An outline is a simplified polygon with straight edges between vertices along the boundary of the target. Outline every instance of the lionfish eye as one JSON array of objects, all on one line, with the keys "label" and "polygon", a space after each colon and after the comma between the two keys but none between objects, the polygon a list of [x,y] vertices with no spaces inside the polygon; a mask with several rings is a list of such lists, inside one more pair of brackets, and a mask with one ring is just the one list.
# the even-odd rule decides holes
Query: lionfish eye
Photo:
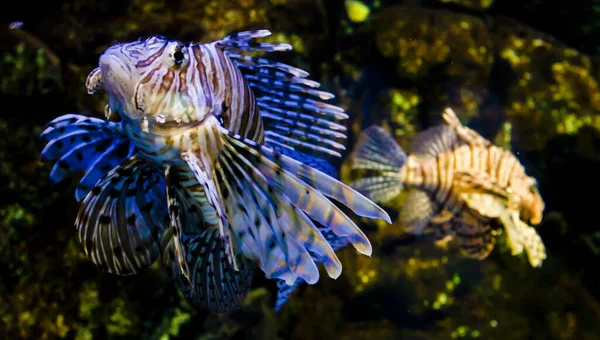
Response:
[{"label": "lionfish eye", "polygon": [[185,57],[184,53],[180,50],[178,50],[174,52],[173,57],[176,65],[180,65],[183,61]]}]

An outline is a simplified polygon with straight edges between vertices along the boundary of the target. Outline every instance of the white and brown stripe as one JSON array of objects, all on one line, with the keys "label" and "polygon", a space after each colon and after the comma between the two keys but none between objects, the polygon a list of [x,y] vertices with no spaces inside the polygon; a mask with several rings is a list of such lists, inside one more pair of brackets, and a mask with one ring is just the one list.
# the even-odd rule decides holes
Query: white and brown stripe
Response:
[{"label": "white and brown stripe", "polygon": [[473,171],[488,174],[501,188],[510,189],[509,191],[523,203],[532,200],[528,178],[523,167],[511,152],[493,145],[485,146],[462,144],[450,150],[441,153],[436,157],[432,157],[423,162],[423,158],[415,155],[409,155],[407,162],[407,166],[403,167],[399,174],[404,185],[421,189],[429,193],[440,206],[455,214],[459,214],[463,209],[464,202],[458,196],[463,191],[455,189],[455,173],[462,171]]}]

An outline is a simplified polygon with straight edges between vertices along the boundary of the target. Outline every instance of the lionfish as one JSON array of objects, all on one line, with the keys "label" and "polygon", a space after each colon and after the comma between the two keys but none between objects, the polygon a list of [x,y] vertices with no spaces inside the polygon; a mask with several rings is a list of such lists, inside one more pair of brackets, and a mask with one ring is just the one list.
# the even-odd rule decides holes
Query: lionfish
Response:
[{"label": "lionfish", "polygon": [[368,127],[360,136],[352,156],[351,168],[378,171],[378,176],[361,178],[350,185],[376,202],[386,202],[397,196],[403,189],[407,188],[406,200],[401,209],[399,219],[408,232],[417,235],[426,234],[433,238],[455,238],[462,252],[471,257],[479,259],[485,259],[494,247],[498,231],[493,226],[500,224],[506,233],[507,241],[513,255],[519,255],[525,248],[530,265],[538,267],[546,257],[545,247],[535,229],[527,224],[537,225],[541,222],[544,203],[539,193],[536,180],[526,174],[525,170],[513,153],[494,145],[470,128],[463,126],[452,109],[448,108],[443,113],[445,124],[433,127],[418,134],[413,141],[410,156],[406,154],[389,133],[377,126]]},{"label": "lionfish", "polygon": [[253,51],[266,52],[290,50],[292,46],[281,43],[260,43],[253,40],[271,35],[266,29],[236,33],[208,44],[183,43],[158,36],[110,47],[99,58],[99,66],[89,74],[86,85],[90,94],[104,87],[108,95],[106,118],[117,112],[120,123],[73,114],[62,116],[50,122],[42,136],[48,143],[42,152],[42,159],[57,161],[50,173],[51,181],[58,182],[77,171],[85,172],[74,194],[81,203],[75,225],[87,256],[103,270],[121,275],[130,275],[149,267],[160,257],[186,296],[198,306],[221,312],[237,308],[248,291],[255,268],[260,268],[268,278],[284,281],[282,301],[299,282],[316,283],[319,278],[318,264],[322,263],[331,279],[341,275],[342,266],[326,237],[341,244],[352,244],[358,252],[370,256],[372,248],[367,237],[346,214],[329,199],[334,199],[360,216],[391,221],[386,212],[370,200],[326,173],[331,167],[324,157],[339,156],[344,147],[337,139],[345,138],[345,127],[338,122],[348,117],[342,108],[324,102],[334,95],[317,89],[321,84],[306,78],[308,73],[292,66],[243,53]]}]

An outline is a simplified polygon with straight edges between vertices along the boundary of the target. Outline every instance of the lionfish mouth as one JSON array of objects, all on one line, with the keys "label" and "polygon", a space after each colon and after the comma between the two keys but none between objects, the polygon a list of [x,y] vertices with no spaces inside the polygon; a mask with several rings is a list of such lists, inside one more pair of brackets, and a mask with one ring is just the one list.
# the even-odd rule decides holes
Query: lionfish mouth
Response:
[{"label": "lionfish mouth", "polygon": [[166,120],[158,116],[143,116],[138,120],[144,131],[159,135],[165,136],[169,136],[176,135],[182,133],[187,130],[201,125],[204,121],[204,119],[190,122],[184,122],[178,119],[172,120]]}]

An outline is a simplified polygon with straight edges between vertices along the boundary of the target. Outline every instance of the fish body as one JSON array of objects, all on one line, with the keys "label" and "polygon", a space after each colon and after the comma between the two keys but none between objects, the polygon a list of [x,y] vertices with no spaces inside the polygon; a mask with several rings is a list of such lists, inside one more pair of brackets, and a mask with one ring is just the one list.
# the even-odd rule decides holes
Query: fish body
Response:
[{"label": "fish body", "polygon": [[382,171],[382,176],[360,179],[351,185],[376,201],[388,201],[406,188],[407,192],[406,201],[400,212],[400,221],[410,233],[421,234],[428,225],[451,234],[457,239],[462,249],[470,256],[481,259],[485,258],[493,248],[497,232],[491,225],[495,220],[503,225],[514,254],[527,250],[528,257],[532,266],[539,266],[546,255],[541,238],[527,223],[535,225],[541,222],[544,203],[536,187],[536,180],[527,175],[524,168],[511,152],[492,144],[474,131],[463,126],[450,108],[443,113],[446,124],[431,128],[419,134],[413,142],[411,153],[408,157],[390,135],[379,127],[370,127],[362,135],[354,153],[353,168]]},{"label": "fish body", "polygon": [[[320,84],[304,78],[309,74],[291,66],[243,54],[249,51],[281,51],[290,49],[290,45],[255,43],[252,39],[267,36],[270,32],[263,30],[237,33],[210,44],[185,44],[159,37],[111,46],[100,58],[99,67],[90,73],[86,85],[90,94],[104,87],[108,94],[107,117],[116,112],[122,120],[117,124],[75,115],[54,119],[43,134],[48,144],[41,158],[57,161],[56,166],[66,174],[82,170],[95,174],[79,185],[76,197],[82,202],[76,225],[88,256],[105,270],[119,274],[132,274],[151,265],[157,257],[157,244],[163,262],[179,282],[184,293],[198,305],[218,311],[235,309],[248,288],[254,268],[260,268],[268,278],[284,280],[289,286],[299,280],[314,284],[319,276],[317,265],[322,263],[331,278],[341,274],[341,263],[317,225],[352,244],[361,253],[371,255],[371,246],[365,235],[330,199],[340,202],[361,216],[389,220],[389,216],[372,201],[313,166],[324,163],[316,154],[336,157],[344,146],[335,140],[345,137],[345,128],[336,121],[347,118],[342,108],[322,102],[333,95],[316,89]],[[78,147],[88,151],[68,158]],[[90,142],[103,146],[96,149]]]}]

